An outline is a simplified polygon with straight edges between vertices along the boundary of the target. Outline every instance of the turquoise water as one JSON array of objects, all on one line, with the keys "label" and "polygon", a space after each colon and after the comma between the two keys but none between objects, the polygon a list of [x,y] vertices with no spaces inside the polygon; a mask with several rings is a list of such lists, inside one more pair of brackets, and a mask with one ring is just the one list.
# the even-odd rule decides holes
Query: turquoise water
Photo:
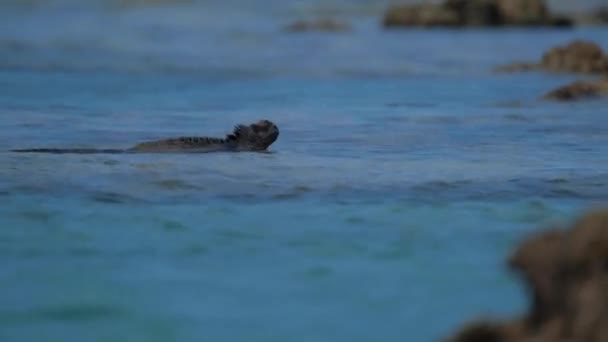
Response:
[{"label": "turquoise water", "polygon": [[[546,48],[577,38],[592,39],[608,49],[608,29],[547,30],[381,31],[375,16],[361,9],[341,17],[353,24],[353,33],[282,33],[281,26],[315,10],[312,6],[237,7],[222,2],[166,7],[104,7],[100,1],[78,6],[57,0],[52,5],[27,7],[5,5],[0,15],[0,203],[0,287],[0,341],[433,341],[449,334],[460,324],[484,314],[505,318],[519,313],[525,308],[525,293],[503,262],[517,242],[540,227],[571,219],[587,208],[605,204],[608,196],[608,116],[606,99],[562,105],[537,100],[542,93],[581,76],[536,74],[496,75],[491,68],[515,60],[536,60]],[[277,123],[282,134],[267,154],[20,155],[7,151],[15,147],[85,147],[124,148],[143,140],[182,135],[225,135],[235,123],[248,123],[265,117]]]}]

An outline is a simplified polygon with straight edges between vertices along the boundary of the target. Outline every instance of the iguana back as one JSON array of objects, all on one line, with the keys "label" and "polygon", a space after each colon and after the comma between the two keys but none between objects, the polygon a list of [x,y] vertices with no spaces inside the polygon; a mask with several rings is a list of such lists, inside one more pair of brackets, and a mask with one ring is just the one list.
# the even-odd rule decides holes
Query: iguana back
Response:
[{"label": "iguana back", "polygon": [[106,149],[84,148],[37,148],[15,149],[11,151],[15,152],[48,153],[64,154],[69,153],[87,154],[94,153],[150,153],[173,152],[185,152],[198,153],[224,151],[262,151],[267,149],[271,144],[275,142],[279,135],[278,127],[270,121],[266,120],[261,120],[250,125],[236,125],[232,133],[223,138],[203,137],[180,137],[144,142],[127,149]]}]

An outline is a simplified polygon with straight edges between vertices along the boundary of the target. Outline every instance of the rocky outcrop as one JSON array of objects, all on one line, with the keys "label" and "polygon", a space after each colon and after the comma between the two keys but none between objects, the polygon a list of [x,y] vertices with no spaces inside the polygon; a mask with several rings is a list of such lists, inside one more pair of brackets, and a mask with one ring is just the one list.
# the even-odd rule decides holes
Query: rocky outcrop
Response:
[{"label": "rocky outcrop", "polygon": [[541,62],[543,68],[550,71],[563,72],[598,73],[608,73],[608,57],[598,45],[594,43],[585,41],[575,41],[565,46],[562,46],[551,49],[543,55]]},{"label": "rocky outcrop", "polygon": [[[559,46],[544,53],[541,60],[535,63],[519,62],[514,63],[504,66],[498,67],[495,71],[504,72],[541,71],[565,73],[583,73],[604,76],[608,77],[608,55],[596,44],[592,42],[578,40],[563,46]],[[588,98],[608,96],[608,79],[601,79],[592,81],[580,81],[556,89],[546,94],[543,98],[548,100],[565,101],[579,100]]]},{"label": "rocky outcrop", "polygon": [[569,26],[573,23],[569,19],[552,16],[542,0],[445,0],[442,4],[436,5],[432,4],[420,5],[398,5],[390,7],[385,13],[383,24],[386,27],[459,27],[482,26]]},{"label": "rocky outcrop", "polygon": [[503,17],[498,4],[499,1],[479,0],[470,1],[466,0],[445,0],[444,7],[449,8],[457,14],[461,25],[466,26],[497,26],[503,24]]},{"label": "rocky outcrop", "polygon": [[320,31],[327,32],[343,32],[350,31],[351,27],[349,24],[331,19],[320,19],[312,21],[297,21],[285,27],[285,31],[292,32]]},{"label": "rocky outcrop", "polygon": [[530,299],[529,310],[524,317],[506,322],[491,321],[474,323],[464,328],[448,341],[455,342],[595,342],[608,341],[608,209],[591,213],[581,218],[570,229],[552,229],[531,238],[520,245],[509,260],[510,267],[518,272],[526,283]]},{"label": "rocky outcrop", "polygon": [[502,18],[506,24],[515,25],[545,25],[550,23],[552,19],[548,9],[543,0],[498,0],[497,3],[499,10],[502,15]]},{"label": "rocky outcrop", "polygon": [[553,72],[585,73],[596,74],[608,74],[608,57],[598,45],[592,42],[577,40],[563,46],[559,46],[548,51],[543,55],[541,61],[534,63],[526,63],[518,62],[497,68],[497,71],[506,72],[513,72],[535,70],[541,70]]},{"label": "rocky outcrop", "polygon": [[608,80],[601,80],[597,81],[580,81],[558,88],[546,94],[544,98],[549,100],[564,101],[571,101],[597,97],[603,97],[608,96]]}]

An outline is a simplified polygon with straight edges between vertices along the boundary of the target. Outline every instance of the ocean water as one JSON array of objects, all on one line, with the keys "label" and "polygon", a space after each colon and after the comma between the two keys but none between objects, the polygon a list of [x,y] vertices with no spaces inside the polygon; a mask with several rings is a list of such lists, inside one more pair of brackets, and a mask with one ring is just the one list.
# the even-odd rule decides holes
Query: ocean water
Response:
[{"label": "ocean water", "polygon": [[[4,3],[0,12],[0,118],[0,341],[436,341],[470,320],[483,316],[510,317],[526,309],[526,292],[504,262],[518,241],[544,227],[567,222],[590,208],[605,204],[608,197],[608,105],[606,99],[559,105],[538,99],[544,92],[584,76],[538,74],[496,75],[491,68],[514,60],[537,60],[545,49],[576,39],[590,39],[608,49],[608,28],[580,28],[569,30],[430,30],[384,31],[378,26],[377,3],[356,2],[343,13],[316,3],[257,1],[246,5],[235,2],[171,2],[152,4],[133,1],[30,1]],[[264,119],[275,121],[282,133],[268,153],[81,155],[15,154],[9,149],[36,147],[81,147],[124,148],[145,140],[184,135],[224,136],[236,124]],[[280,29],[292,20],[311,17],[328,12],[352,24],[353,32],[289,34]]]}]

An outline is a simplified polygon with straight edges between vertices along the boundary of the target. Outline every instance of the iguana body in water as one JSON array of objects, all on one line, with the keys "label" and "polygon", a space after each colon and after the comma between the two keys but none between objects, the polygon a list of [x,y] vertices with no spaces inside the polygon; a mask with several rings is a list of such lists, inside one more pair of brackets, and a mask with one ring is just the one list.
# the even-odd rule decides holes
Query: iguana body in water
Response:
[{"label": "iguana body in water", "polygon": [[15,152],[61,153],[150,153],[173,152],[186,152],[197,153],[223,151],[265,151],[271,144],[275,142],[279,135],[278,127],[270,121],[266,120],[261,120],[250,125],[237,125],[232,133],[223,138],[199,137],[178,137],[140,143],[128,149],[103,149],[81,148],[39,148],[21,149],[11,150]]}]

